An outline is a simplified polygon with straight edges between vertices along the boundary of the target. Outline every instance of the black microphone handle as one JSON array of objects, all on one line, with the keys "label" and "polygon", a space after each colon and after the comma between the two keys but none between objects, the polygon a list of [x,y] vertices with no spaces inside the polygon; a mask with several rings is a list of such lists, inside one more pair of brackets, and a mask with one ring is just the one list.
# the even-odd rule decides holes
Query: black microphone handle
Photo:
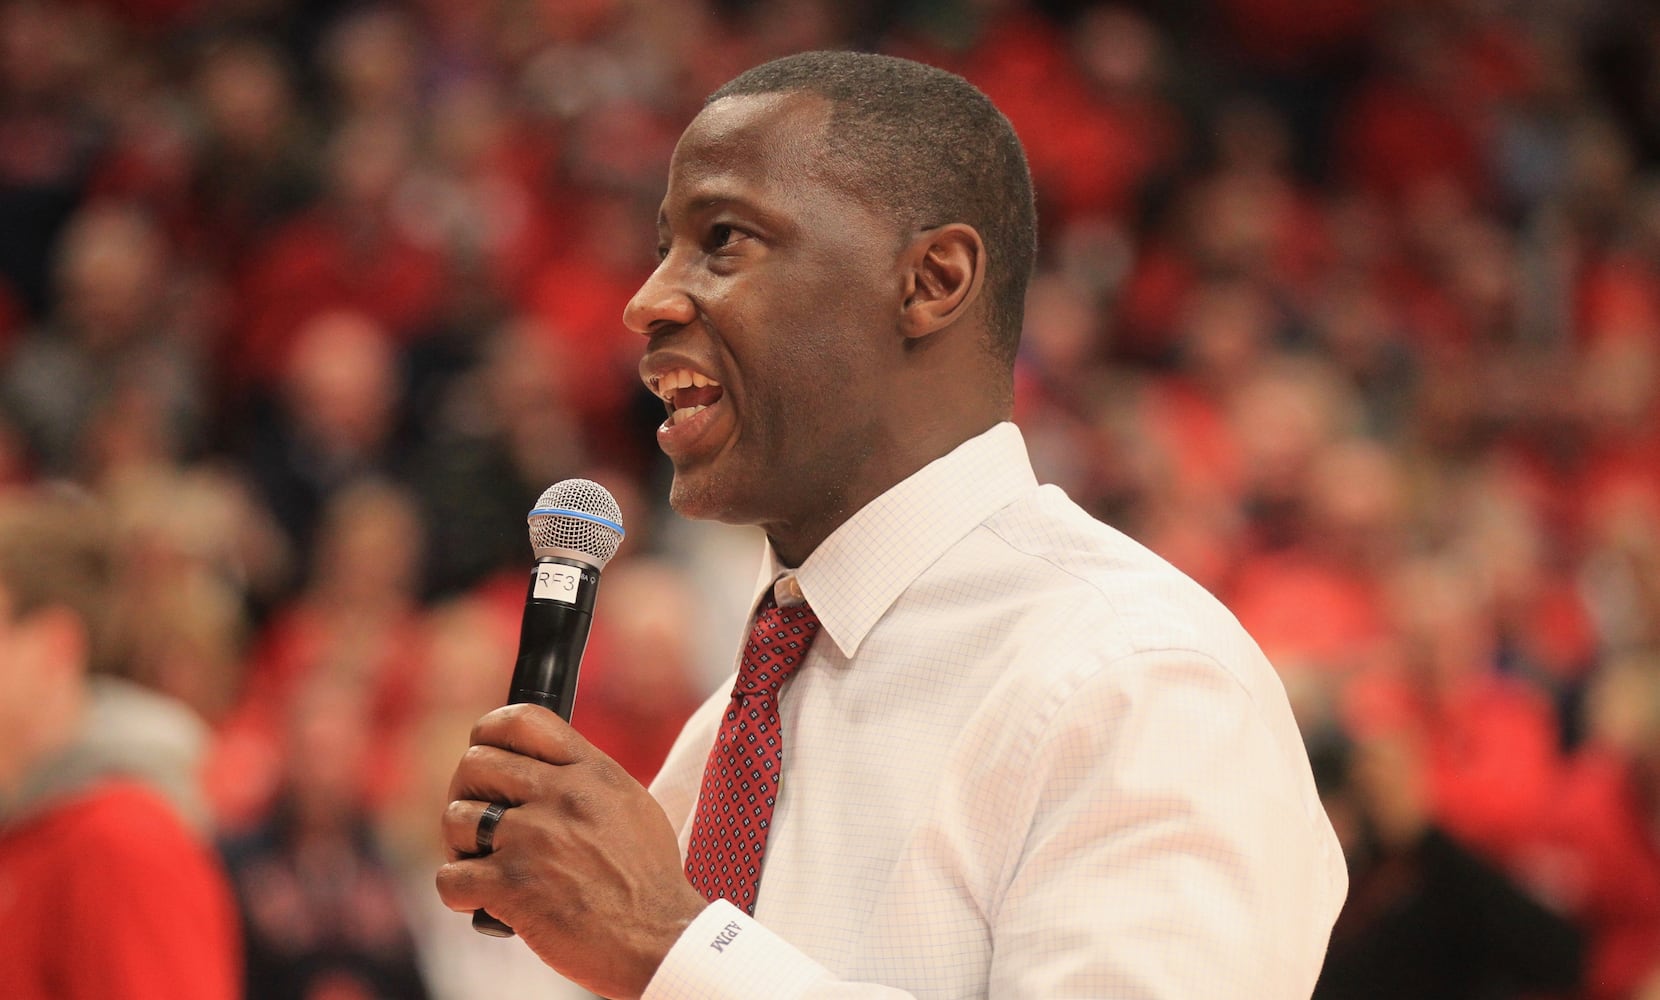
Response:
[{"label": "black microphone handle", "polygon": [[569,723],[572,712],[579,669],[589,633],[600,571],[576,560],[558,557],[542,557],[533,567],[521,625],[520,640],[507,704],[532,703],[547,707]]},{"label": "black microphone handle", "polygon": [[[532,570],[521,626],[519,646],[507,704],[537,704],[558,714],[566,723],[570,721],[581,660],[589,633],[600,570],[581,561],[560,557],[540,557]],[[481,908],[473,913],[473,926],[478,932],[495,937],[514,937],[513,929]]]}]

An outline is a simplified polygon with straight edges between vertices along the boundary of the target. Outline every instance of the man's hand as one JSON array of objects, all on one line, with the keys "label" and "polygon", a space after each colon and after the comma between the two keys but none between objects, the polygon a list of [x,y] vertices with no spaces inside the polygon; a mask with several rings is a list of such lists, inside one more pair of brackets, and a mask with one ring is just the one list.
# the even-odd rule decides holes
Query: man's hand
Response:
[{"label": "man's hand", "polygon": [[[442,831],[448,862],[437,871],[437,888],[446,907],[467,913],[482,907],[508,924],[550,966],[583,987],[606,997],[633,998],[640,994],[679,935],[708,903],[686,880],[672,828],[664,813],[643,787],[552,712],[538,706],[514,705],[493,711],[480,720],[452,780]],[[509,807],[495,829],[493,853],[475,858],[477,824],[486,805],[494,801]]]}]

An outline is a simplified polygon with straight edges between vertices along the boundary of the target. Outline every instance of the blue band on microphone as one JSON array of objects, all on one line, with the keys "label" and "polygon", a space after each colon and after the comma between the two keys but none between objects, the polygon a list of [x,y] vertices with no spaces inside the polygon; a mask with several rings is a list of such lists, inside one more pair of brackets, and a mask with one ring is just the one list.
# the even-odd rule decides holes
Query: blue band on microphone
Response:
[{"label": "blue band on microphone", "polygon": [[617,532],[619,538],[626,536],[626,532],[622,524],[585,511],[562,508],[534,508],[527,514],[527,521],[540,515],[547,516],[558,516],[571,517],[601,525]]}]

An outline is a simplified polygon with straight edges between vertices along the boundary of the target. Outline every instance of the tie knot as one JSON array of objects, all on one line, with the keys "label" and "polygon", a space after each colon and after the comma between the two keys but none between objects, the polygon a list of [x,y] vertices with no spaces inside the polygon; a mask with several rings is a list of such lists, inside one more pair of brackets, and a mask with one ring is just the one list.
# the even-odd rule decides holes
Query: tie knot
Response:
[{"label": "tie knot", "polygon": [[784,681],[803,661],[820,627],[819,619],[809,606],[778,607],[770,595],[757,612],[733,692],[737,695],[761,693],[776,694]]}]

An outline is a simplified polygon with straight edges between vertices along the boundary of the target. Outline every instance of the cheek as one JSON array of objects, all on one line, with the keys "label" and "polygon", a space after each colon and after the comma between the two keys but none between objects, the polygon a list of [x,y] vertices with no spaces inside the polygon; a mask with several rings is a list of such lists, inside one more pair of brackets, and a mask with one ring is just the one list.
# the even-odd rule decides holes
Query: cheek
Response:
[{"label": "cheek", "polygon": [[25,718],[50,692],[49,678],[43,664],[39,661],[34,644],[21,637],[9,637],[0,644],[0,657],[4,657],[4,667],[0,669],[0,726],[8,727],[18,720]]},{"label": "cheek", "polygon": [[[790,458],[812,460],[790,449],[802,434],[857,425],[862,418],[874,418],[885,385],[884,376],[896,359],[882,357],[885,297],[869,287],[875,278],[868,272],[830,266],[792,268],[733,292],[728,301],[748,306],[729,313],[734,323],[723,332],[731,356],[729,361],[742,375],[745,435],[751,448],[761,451],[768,462]],[[813,435],[821,448],[835,448],[833,436]],[[894,327],[892,315],[886,317],[887,328]]]},{"label": "cheek", "polygon": [[837,317],[820,315],[795,318],[799,321],[783,329],[780,345],[756,361],[752,386],[762,404],[762,412],[781,424],[777,430],[785,435],[823,424],[828,419],[841,419],[867,395],[872,380],[850,348],[847,340],[835,325]]},{"label": "cheek", "polygon": [[882,409],[871,378],[857,371],[846,356],[817,343],[788,354],[795,366],[768,372],[751,450],[753,472],[787,493],[818,496],[833,490],[854,474],[873,449],[881,424]]}]

